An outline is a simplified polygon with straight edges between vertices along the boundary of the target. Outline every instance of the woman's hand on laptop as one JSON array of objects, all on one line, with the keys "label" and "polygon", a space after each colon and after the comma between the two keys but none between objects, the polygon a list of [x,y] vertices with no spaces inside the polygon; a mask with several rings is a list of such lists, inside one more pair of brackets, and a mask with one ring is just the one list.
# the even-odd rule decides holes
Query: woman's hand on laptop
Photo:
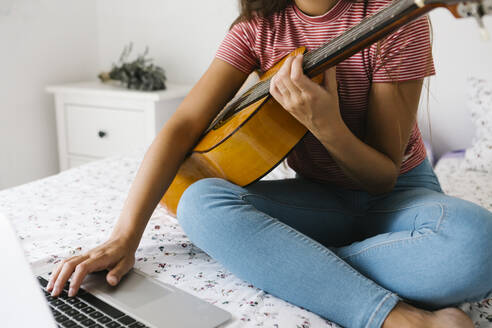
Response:
[{"label": "woman's hand on laptop", "polygon": [[63,260],[51,274],[51,278],[47,286],[47,290],[54,296],[58,296],[62,291],[67,281],[71,278],[68,294],[71,297],[76,295],[85,276],[90,273],[105,270],[109,271],[106,277],[107,282],[113,286],[117,285],[123,276],[133,267],[135,260],[135,250],[126,240],[119,238],[109,240],[103,244],[89,251],[82,255],[76,256]]}]

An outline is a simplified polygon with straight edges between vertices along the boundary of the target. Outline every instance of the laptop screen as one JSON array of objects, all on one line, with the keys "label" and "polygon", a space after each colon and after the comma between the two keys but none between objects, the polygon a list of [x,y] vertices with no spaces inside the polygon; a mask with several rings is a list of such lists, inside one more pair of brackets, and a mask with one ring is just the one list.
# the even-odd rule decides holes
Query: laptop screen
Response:
[{"label": "laptop screen", "polygon": [[2,327],[56,327],[54,320],[37,281],[36,280],[26,259],[18,238],[12,225],[4,215],[0,214],[0,249],[3,259],[2,267],[0,271],[0,279],[1,283],[0,291],[2,295],[0,302],[0,313],[2,317]]}]

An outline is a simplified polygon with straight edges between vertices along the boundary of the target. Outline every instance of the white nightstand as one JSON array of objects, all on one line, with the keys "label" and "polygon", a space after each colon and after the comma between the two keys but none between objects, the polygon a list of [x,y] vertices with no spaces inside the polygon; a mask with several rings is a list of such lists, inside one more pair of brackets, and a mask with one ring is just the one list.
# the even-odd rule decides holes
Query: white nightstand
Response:
[{"label": "white nightstand", "polygon": [[151,143],[166,121],[174,112],[185,96],[192,87],[188,85],[166,84],[167,89],[163,91],[151,92],[145,92],[129,90],[113,84],[104,84],[98,81],[93,81],[51,86],[47,86],[46,91],[55,95],[60,170],[64,170],[78,165],[109,156],[129,153],[138,148],[147,147]]}]

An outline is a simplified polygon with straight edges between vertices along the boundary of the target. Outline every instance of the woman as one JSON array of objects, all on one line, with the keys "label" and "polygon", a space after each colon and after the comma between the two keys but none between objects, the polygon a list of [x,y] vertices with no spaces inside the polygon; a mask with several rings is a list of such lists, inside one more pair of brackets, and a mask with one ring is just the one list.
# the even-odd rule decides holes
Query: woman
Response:
[{"label": "woman", "polygon": [[[426,156],[416,119],[423,78],[434,73],[429,40],[428,18],[422,18],[396,32],[381,42],[346,60],[325,73],[322,87],[311,81],[302,72],[302,56],[289,59],[272,80],[270,92],[283,107],[311,131],[288,157],[289,164],[298,174],[296,179],[258,182],[244,188],[220,179],[203,179],[187,189],[179,203],[177,219],[192,241],[238,276],[275,295],[347,327],[474,327],[471,318],[454,306],[462,302],[480,300],[491,294],[492,285],[492,214],[479,206],[444,194]],[[93,271],[108,269],[107,282],[114,286],[134,264],[134,255],[148,219],[175,175],[186,154],[218,112],[234,94],[254,69],[267,70],[281,58],[300,45],[312,50],[389,3],[389,0],[370,0],[364,3],[347,0],[241,0],[242,13],[223,41],[211,65],[155,139],[144,158],[120,217],[108,242],[84,254],[64,260],[53,273],[48,289],[56,296],[71,276],[69,295],[75,295],[85,275]]]}]

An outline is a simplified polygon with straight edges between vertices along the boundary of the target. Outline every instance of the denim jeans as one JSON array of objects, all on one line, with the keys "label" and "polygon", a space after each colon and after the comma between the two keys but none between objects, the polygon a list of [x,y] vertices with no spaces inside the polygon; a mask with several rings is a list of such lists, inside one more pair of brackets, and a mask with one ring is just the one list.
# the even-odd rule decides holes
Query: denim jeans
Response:
[{"label": "denim jeans", "polygon": [[260,181],[243,188],[224,180],[215,178],[200,180],[189,187],[183,195],[178,206],[178,220],[191,241],[237,276],[274,295],[313,312],[344,327],[381,327],[385,319],[397,303],[401,300],[428,310],[457,305],[463,302],[478,301],[492,295],[492,213],[473,203],[444,194],[430,164],[427,159],[418,166],[399,177],[393,191],[380,195],[371,195],[364,191],[346,190],[300,178],[272,181]]}]

